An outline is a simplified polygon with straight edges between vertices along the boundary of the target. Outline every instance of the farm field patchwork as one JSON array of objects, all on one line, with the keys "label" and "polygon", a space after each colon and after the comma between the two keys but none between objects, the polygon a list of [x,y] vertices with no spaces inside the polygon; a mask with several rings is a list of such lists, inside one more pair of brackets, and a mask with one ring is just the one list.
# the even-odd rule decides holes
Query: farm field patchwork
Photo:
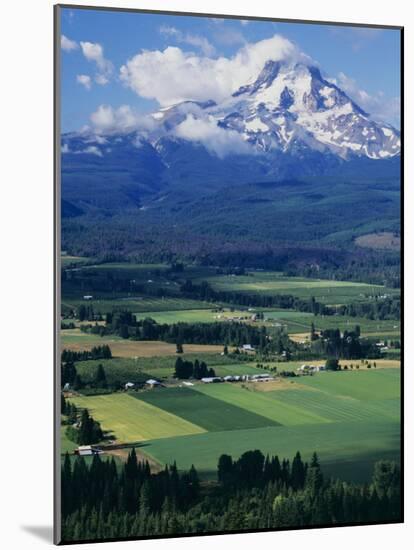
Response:
[{"label": "farm field patchwork", "polygon": [[74,397],[69,399],[79,408],[87,408],[95,419],[101,423],[103,430],[121,442],[138,442],[158,438],[201,433],[206,431],[199,426],[167,412],[141,400],[135,399],[129,395],[122,393],[85,397]]},{"label": "farm field patchwork", "polygon": [[[196,387],[197,391],[224,401],[233,405],[245,408],[257,414],[260,414],[284,425],[313,424],[330,422],[330,420],[326,419],[319,415],[308,411],[303,407],[280,403],[276,400],[269,398],[267,392],[259,392],[253,391],[254,387],[253,383],[249,384],[245,388],[238,384],[227,384],[198,384]],[[251,390],[246,388],[251,386]]]},{"label": "farm field patchwork", "polygon": [[209,431],[236,430],[276,425],[279,423],[272,419],[261,415],[251,408],[240,407],[234,404],[221,400],[187,387],[163,388],[159,390],[133,394],[136,398],[198,425]]},{"label": "farm field patchwork", "polygon": [[219,454],[226,453],[235,457],[252,448],[259,448],[263,453],[277,454],[281,457],[292,457],[298,449],[307,460],[315,449],[331,474],[344,475],[346,479],[363,480],[371,475],[373,462],[381,458],[399,459],[400,416],[399,383],[399,368],[380,368],[333,373],[320,373],[312,377],[302,377],[294,381],[278,381],[280,388],[276,391],[257,391],[268,384],[245,384],[248,390],[237,384],[196,384],[192,390],[260,415],[265,416],[283,425],[275,427],[230,430],[225,432],[210,432],[194,436],[177,437],[147,442],[146,453],[163,464],[173,457],[184,470],[190,461],[196,463],[204,476],[213,478]]}]

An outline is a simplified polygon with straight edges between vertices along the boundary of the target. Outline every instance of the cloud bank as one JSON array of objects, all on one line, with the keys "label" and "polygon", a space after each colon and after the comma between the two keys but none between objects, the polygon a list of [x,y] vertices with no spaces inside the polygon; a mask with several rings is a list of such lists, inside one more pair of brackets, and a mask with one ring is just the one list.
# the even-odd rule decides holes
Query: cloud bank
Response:
[{"label": "cloud bank", "polygon": [[190,113],[183,122],[176,127],[175,132],[176,136],[187,140],[200,143],[206,147],[206,149],[215,154],[221,159],[231,153],[240,154],[247,153],[252,151],[237,132],[233,130],[225,130],[219,127],[216,121],[212,118],[197,119]]},{"label": "cloud bank", "polygon": [[245,45],[231,58],[222,57],[214,58],[206,56],[201,57],[191,53],[186,53],[177,47],[169,46],[163,51],[144,51],[136,55],[125,63],[120,70],[120,78],[125,85],[144,98],[156,99],[162,106],[167,106],[187,100],[196,100],[201,101],[210,99],[221,101],[230,95],[242,85],[249,83],[256,78],[267,60],[302,60],[306,58],[293,43],[277,34],[271,38],[254,43]]},{"label": "cloud bank", "polygon": [[90,119],[92,126],[93,133],[99,134],[124,133],[138,130],[143,131],[147,131],[153,129],[155,124],[151,117],[137,113],[128,105],[123,105],[116,109],[108,105],[100,105],[96,111],[90,115]]}]

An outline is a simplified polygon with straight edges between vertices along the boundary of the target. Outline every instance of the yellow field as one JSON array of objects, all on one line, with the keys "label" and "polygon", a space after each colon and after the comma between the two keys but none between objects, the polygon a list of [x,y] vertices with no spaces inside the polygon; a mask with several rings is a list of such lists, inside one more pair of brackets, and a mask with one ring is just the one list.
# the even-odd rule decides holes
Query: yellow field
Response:
[{"label": "yellow field", "polygon": [[185,420],[126,394],[118,393],[116,394],[86,397],[74,397],[69,400],[79,408],[87,408],[94,419],[100,422],[104,431],[111,432],[111,436],[119,442],[136,442],[161,438],[204,433],[206,430]]},{"label": "yellow field", "polygon": [[[136,341],[114,337],[102,337],[85,333],[77,329],[68,329],[61,331],[61,345],[62,349],[68,349],[74,351],[90,350],[93,346],[100,346],[106,344],[110,346],[113,357],[124,357],[122,358],[135,357],[170,356],[176,355],[176,345],[169,343],[158,341]],[[184,353],[219,353],[223,351],[223,346],[219,345],[184,344]]]}]

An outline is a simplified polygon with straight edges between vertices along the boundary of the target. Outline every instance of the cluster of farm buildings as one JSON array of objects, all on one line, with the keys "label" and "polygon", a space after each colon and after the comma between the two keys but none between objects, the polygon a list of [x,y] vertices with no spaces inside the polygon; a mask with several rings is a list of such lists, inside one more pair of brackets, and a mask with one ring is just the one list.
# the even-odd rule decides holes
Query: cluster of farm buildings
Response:
[{"label": "cluster of farm buildings", "polygon": [[325,366],[323,365],[311,365],[303,364],[296,370],[304,374],[305,374],[323,371],[325,370]]},{"label": "cluster of farm buildings", "polygon": [[244,381],[255,382],[264,382],[274,380],[274,378],[268,374],[258,374],[256,375],[230,375],[222,377],[214,376],[216,377],[206,377],[201,379],[201,383],[210,383],[231,382],[240,382]]}]

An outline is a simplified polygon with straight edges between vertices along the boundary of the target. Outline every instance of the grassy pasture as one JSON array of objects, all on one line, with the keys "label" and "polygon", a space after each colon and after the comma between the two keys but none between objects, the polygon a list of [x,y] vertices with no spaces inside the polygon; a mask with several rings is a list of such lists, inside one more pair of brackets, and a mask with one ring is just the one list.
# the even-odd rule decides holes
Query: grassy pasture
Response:
[{"label": "grassy pasture", "polygon": [[363,401],[376,400],[399,399],[400,395],[400,371],[397,369],[367,369],[365,370],[359,370],[336,372],[324,372],[312,377],[300,377],[300,383],[311,388],[316,388],[331,395],[349,397]]},{"label": "grassy pasture", "polygon": [[317,301],[328,304],[345,304],[357,301],[364,301],[370,296],[381,294],[397,294],[395,290],[386,288],[380,285],[374,285],[344,281],[338,281],[319,279],[312,279],[297,277],[287,277],[275,272],[256,272],[241,276],[223,275],[203,276],[199,279],[208,281],[214,289],[218,290],[251,293],[257,293],[269,295],[276,294],[291,294],[304,299],[314,296]]},{"label": "grassy pasture", "polygon": [[360,400],[338,395],[332,395],[328,393],[320,391],[315,391],[313,389],[291,389],[284,391],[267,392],[265,395],[275,400],[281,405],[287,405],[301,408],[318,415],[332,422],[348,422],[375,421],[383,418],[396,421],[399,421],[400,403],[398,399],[375,399],[368,401],[360,401]]},{"label": "grassy pasture", "polygon": [[76,397],[69,399],[78,407],[87,408],[95,419],[101,423],[102,429],[121,442],[138,442],[156,438],[171,437],[205,432],[204,429],[182,418],[178,417],[141,400],[135,399],[126,393],[118,393],[114,394],[89,397]]},{"label": "grassy pasture", "polygon": [[139,320],[146,317],[150,317],[160,324],[172,324],[180,322],[197,323],[207,323],[215,321],[214,315],[211,309],[184,309],[180,310],[174,310],[156,311],[134,312]]},{"label": "grassy pasture", "polygon": [[134,394],[137,399],[153,405],[196,424],[209,431],[218,431],[254,428],[279,424],[273,420],[256,413],[252,408],[247,409],[200,392],[187,387],[176,388],[162,388],[156,391],[151,391]]}]

